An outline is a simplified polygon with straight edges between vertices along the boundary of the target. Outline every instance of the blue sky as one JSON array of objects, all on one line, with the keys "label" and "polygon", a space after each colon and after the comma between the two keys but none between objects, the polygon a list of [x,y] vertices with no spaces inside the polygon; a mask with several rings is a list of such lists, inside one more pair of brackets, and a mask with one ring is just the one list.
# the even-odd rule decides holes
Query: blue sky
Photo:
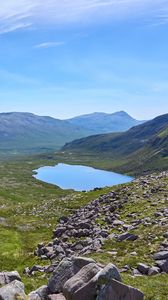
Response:
[{"label": "blue sky", "polygon": [[167,37],[168,27],[168,1],[162,0],[77,0],[70,1],[50,0],[7,0],[1,6],[0,19],[0,112],[13,111],[27,111],[42,115],[49,115],[60,118],[67,118],[76,115],[98,111],[111,112],[124,110],[139,119],[148,119],[160,114],[168,112],[168,41]]}]

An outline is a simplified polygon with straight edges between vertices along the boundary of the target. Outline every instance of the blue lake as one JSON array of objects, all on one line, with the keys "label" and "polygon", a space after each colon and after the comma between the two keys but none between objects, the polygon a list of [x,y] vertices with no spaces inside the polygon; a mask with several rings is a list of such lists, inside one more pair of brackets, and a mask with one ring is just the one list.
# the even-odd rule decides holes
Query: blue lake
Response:
[{"label": "blue lake", "polygon": [[78,165],[71,165],[60,163],[53,167],[48,166],[46,167],[42,167],[36,170],[33,170],[37,173],[33,177],[44,182],[56,185],[63,189],[72,189],[76,191],[84,191],[82,190],[88,191],[98,187],[98,188],[120,184],[129,182],[134,179],[131,177],[112,172],[97,169],[90,167]]}]

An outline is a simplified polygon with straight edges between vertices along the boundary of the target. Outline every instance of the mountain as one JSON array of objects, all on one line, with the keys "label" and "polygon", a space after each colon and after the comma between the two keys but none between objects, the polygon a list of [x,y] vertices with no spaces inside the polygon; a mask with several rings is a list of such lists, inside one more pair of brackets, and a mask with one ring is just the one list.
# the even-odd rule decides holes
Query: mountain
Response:
[{"label": "mountain", "polygon": [[[33,153],[59,150],[64,144],[78,138],[84,137],[98,133],[108,132],[110,125],[110,119],[113,130],[117,128],[120,130],[124,130],[126,123],[131,125],[135,120],[125,113],[123,112],[110,115],[102,113],[98,113],[87,116],[82,116],[69,120],[61,120],[46,116],[39,116],[29,113],[10,112],[12,113],[0,113],[0,154],[5,153],[15,154],[19,153]],[[90,121],[87,121],[88,117]],[[116,122],[116,125],[113,123]]]},{"label": "mountain", "polygon": [[141,170],[147,171],[149,169],[155,170],[166,169],[168,168],[168,114],[165,114],[143,124],[134,127],[123,133],[108,134],[98,135],[92,136],[74,141],[65,145],[62,149],[62,151],[68,151],[90,153],[94,154],[98,156],[104,156],[109,159],[115,160],[116,170],[127,172],[132,172],[137,173]]},{"label": "mountain", "polygon": [[23,113],[14,112],[10,113],[0,113],[0,152],[17,152],[34,152],[52,150],[56,150],[63,146],[65,142],[70,141],[74,139],[89,135],[91,133],[86,130],[77,126],[70,124],[66,121],[56,119],[49,117],[43,117],[28,113]]},{"label": "mountain", "polygon": [[94,134],[100,133],[121,132],[125,131],[136,125],[143,123],[145,121],[140,121],[136,120],[130,116],[130,115],[123,111],[119,111],[121,112],[117,112],[110,114],[100,112],[96,112],[92,114],[89,114],[76,117],[66,120],[69,122],[74,125],[82,127],[86,129],[86,130],[93,131]]}]

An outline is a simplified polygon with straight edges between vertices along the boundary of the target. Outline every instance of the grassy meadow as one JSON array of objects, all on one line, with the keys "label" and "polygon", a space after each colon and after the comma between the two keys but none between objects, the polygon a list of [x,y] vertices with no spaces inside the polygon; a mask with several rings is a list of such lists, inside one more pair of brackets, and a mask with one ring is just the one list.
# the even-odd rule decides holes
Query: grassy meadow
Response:
[{"label": "grassy meadow", "polygon": [[[18,270],[26,286],[26,291],[29,292],[47,282],[46,274],[40,273],[32,277],[23,276],[23,269],[28,266],[48,264],[50,262],[42,261],[34,256],[34,251],[38,243],[43,241],[46,242],[51,240],[52,232],[59,218],[63,215],[67,215],[71,213],[81,206],[98,197],[98,196],[118,187],[106,188],[99,191],[83,192],[75,192],[71,190],[62,190],[55,186],[38,181],[32,177],[32,171],[41,166],[49,165],[53,165],[60,162],[79,164],[85,164],[104,169],[112,169],[114,163],[107,160],[102,161],[95,157],[85,156],[79,158],[74,156],[61,154],[44,155],[11,159],[1,160],[0,167],[0,229],[1,233],[0,244],[0,270]],[[156,226],[152,228],[139,227],[136,232],[141,238],[133,243],[115,243],[109,240],[105,243],[102,253],[95,253],[91,255],[97,261],[104,263],[113,262],[119,267],[129,264],[133,268],[139,262],[153,263],[152,257],[147,255],[150,251],[151,255],[158,247],[162,239],[163,230]],[[145,300],[164,300],[168,299],[168,275],[160,275],[146,278],[145,276],[133,278],[130,273],[122,275],[125,282],[141,289],[145,294]],[[168,182],[164,181],[165,186],[163,194],[158,195],[154,194],[151,204],[142,198],[143,191],[139,190],[137,186],[131,183],[133,193],[139,193],[139,202],[132,196],[131,202],[124,207],[122,211],[121,217],[124,221],[127,214],[133,211],[138,211],[138,217],[153,216],[157,205],[158,197],[162,199],[159,208],[165,207],[165,199],[164,195],[168,193]],[[148,240],[151,235],[157,233],[157,239],[152,240]],[[133,257],[128,253],[137,250],[137,256]],[[117,256],[111,256],[110,251],[117,251]],[[103,219],[96,221],[103,222]],[[155,203],[154,207],[152,203]]]}]

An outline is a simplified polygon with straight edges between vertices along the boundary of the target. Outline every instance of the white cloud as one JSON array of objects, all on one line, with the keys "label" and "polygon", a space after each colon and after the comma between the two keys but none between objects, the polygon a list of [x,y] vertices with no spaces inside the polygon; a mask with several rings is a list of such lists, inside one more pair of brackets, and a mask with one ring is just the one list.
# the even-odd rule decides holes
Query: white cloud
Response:
[{"label": "white cloud", "polygon": [[66,44],[67,43],[63,41],[60,41],[56,42],[45,42],[34,46],[34,48],[46,48],[57,47],[62,46]]},{"label": "white cloud", "polygon": [[159,19],[163,22],[167,17],[168,1],[162,0],[87,0],[44,0],[5,0],[7,1],[2,1],[0,9],[0,33],[4,33],[31,26],[32,24],[38,26],[39,24],[44,26],[48,23],[53,24],[75,22],[94,22],[100,19],[105,19],[110,16],[113,19],[141,15],[147,16],[152,14],[155,18]]}]

